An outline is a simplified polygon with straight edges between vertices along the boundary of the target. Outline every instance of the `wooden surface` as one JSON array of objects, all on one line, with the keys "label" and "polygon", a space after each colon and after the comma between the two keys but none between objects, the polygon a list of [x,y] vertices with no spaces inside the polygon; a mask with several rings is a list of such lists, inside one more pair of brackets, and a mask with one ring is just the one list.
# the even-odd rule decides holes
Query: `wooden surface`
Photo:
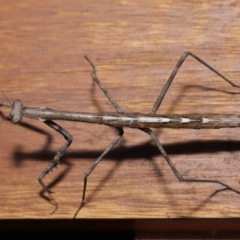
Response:
[{"label": "wooden surface", "polygon": [[[202,1],[118,1],[44,1],[27,0],[19,2],[1,0],[0,17],[0,75],[1,87],[10,101],[20,98],[26,107],[47,107],[55,109],[90,112],[113,112],[114,109],[99,89],[93,84],[89,73],[91,68],[84,58],[85,53],[95,63],[99,78],[124,111],[148,113],[183,52],[190,50],[234,82],[240,85],[239,75],[240,57],[240,27],[239,22],[240,6],[237,1],[216,2]],[[178,218],[238,218],[240,214],[240,196],[227,190],[210,197],[213,193],[222,187],[215,184],[179,183],[162,156],[146,134],[138,130],[125,129],[125,134],[121,142],[100,163],[89,178],[84,208],[78,213],[78,218],[155,219]],[[72,218],[79,205],[82,192],[84,173],[115,137],[117,132],[106,126],[67,122],[57,122],[74,136],[74,140],[61,165],[43,180],[53,192],[59,207],[53,215],[54,206],[43,197],[37,177],[46,166],[64,141],[60,135],[40,122],[29,119],[23,119],[21,124],[15,125],[7,119],[0,124],[1,133],[0,154],[0,218],[8,219],[17,218]],[[240,152],[239,129],[209,130],[184,130],[161,129],[154,130],[174,163],[184,177],[215,179],[223,181],[240,191]],[[239,114],[240,91],[231,87],[200,64],[189,57],[182,67],[157,113],[230,113]],[[7,117],[9,109],[1,108],[2,118]],[[0,102],[7,102],[1,93]]]}]

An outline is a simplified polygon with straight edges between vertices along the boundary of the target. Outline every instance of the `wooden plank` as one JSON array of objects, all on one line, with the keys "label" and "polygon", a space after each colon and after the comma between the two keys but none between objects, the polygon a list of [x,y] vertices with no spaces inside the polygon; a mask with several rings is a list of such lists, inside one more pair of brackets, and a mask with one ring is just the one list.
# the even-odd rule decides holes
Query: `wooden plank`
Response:
[{"label": "wooden plank", "polygon": [[[240,30],[238,22],[239,6],[221,2],[195,1],[188,2],[170,1],[161,3],[160,1],[114,1],[58,1],[44,2],[26,0],[18,3],[7,1],[2,2],[0,17],[0,51],[1,61],[0,65],[1,87],[10,100],[21,99],[27,107],[39,107],[43,106],[55,109],[92,112],[113,112],[114,109],[91,79],[89,75],[91,68],[83,57],[86,53],[96,66],[98,75],[106,87],[124,111],[148,113],[178,60],[184,51],[191,51],[236,83],[240,84],[238,77],[239,59],[238,42]],[[195,218],[222,218],[239,217],[240,196],[228,191],[209,196],[222,187],[214,184],[179,183],[161,155],[145,133],[131,129],[125,129],[125,135],[121,142],[99,165],[89,179],[85,205],[79,214],[78,218],[155,218],[159,219],[188,217]],[[14,125],[8,120],[1,122],[0,214],[0,218],[72,218],[78,207],[81,198],[84,173],[108,145],[116,135],[115,131],[104,126],[75,123],[57,122],[73,135],[74,141],[64,159],[63,164],[45,178],[58,203],[58,210],[53,215],[54,206],[41,196],[41,187],[37,181],[37,177],[46,166],[64,141],[62,137],[40,122],[23,118],[22,124]],[[239,190],[239,138],[238,129],[211,130],[181,130],[161,129],[155,131],[176,166],[185,177],[209,178],[223,181]],[[158,113],[231,113],[238,114],[239,91],[234,89],[194,60],[189,58],[176,78],[161,106]],[[4,116],[8,116],[8,108],[2,110]],[[2,93],[0,102],[6,101]]]}]

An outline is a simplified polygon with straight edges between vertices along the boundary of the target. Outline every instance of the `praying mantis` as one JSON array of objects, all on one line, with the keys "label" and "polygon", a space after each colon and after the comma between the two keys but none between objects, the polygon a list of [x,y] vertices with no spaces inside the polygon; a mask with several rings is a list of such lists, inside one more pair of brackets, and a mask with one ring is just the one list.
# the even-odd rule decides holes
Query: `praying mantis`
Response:
[{"label": "praying mantis", "polygon": [[44,107],[34,108],[24,107],[20,100],[16,100],[12,103],[1,103],[0,106],[11,108],[9,116],[14,124],[20,123],[23,117],[41,121],[49,127],[60,133],[64,137],[65,143],[59,149],[49,164],[42,172],[39,176],[38,180],[43,189],[47,192],[50,198],[57,207],[57,203],[49,190],[43,181],[44,177],[58,165],[73,140],[73,138],[71,134],[55,122],[55,120],[82,122],[93,124],[102,124],[116,129],[118,133],[116,137],[90,167],[85,172],[83,189],[81,203],[74,217],[76,217],[81,208],[83,207],[86,193],[88,177],[104,157],[121,139],[124,133],[124,127],[137,129],[149,135],[152,140],[166,161],[176,177],[181,182],[192,182],[213,183],[221,185],[227,190],[240,194],[240,191],[237,190],[222,182],[217,180],[188,178],[184,178],[180,173],[171,160],[157,137],[151,128],[177,128],[200,129],[233,128],[240,127],[240,115],[232,114],[211,114],[207,113],[199,114],[169,114],[156,114],[156,113],[176,75],[181,66],[188,56],[190,56],[202,64],[216,74],[233,87],[240,88],[240,87],[229,80],[197,56],[190,52],[184,52],[175,67],[153,106],[152,110],[148,114],[136,113],[128,113],[124,112],[100,81],[96,73],[96,69],[94,65],[86,55],[85,57],[93,69],[90,74],[93,80],[99,87],[116,110],[115,113],[95,113],[64,111],[59,111]]}]

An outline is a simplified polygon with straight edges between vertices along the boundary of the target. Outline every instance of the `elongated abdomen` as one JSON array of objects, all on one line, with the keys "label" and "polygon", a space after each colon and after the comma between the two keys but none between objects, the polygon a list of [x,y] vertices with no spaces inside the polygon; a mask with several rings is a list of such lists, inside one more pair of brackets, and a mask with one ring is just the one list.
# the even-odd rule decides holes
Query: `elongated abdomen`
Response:
[{"label": "elongated abdomen", "polygon": [[206,128],[210,129],[221,128],[227,128],[240,127],[240,116],[236,115],[225,115],[215,114],[199,115],[195,114],[175,115],[163,115],[141,114],[130,114],[125,113],[120,116],[120,114],[115,115],[107,115],[103,116],[103,124],[107,124],[117,126],[122,126],[134,128],[184,128],[197,129]]}]

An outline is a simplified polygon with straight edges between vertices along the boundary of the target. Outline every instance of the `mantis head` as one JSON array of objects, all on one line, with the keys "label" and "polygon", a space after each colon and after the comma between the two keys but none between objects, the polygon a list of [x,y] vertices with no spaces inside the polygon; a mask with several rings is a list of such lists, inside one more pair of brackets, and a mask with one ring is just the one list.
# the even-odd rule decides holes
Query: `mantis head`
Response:
[{"label": "mantis head", "polygon": [[4,107],[12,108],[12,109],[9,114],[9,116],[12,120],[12,122],[16,124],[20,122],[22,117],[23,109],[23,105],[21,101],[19,100],[14,100],[13,104],[7,103],[0,103],[0,106],[6,106]]}]

